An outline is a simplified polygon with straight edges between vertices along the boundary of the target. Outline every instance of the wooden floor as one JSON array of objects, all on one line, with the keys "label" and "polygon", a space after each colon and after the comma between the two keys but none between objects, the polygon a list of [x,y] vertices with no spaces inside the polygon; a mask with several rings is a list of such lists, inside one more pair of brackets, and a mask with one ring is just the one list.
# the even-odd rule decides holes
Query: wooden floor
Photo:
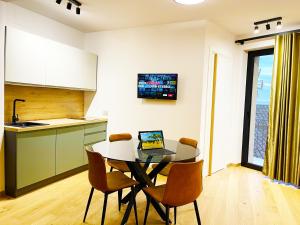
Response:
[{"label": "wooden floor", "polygon": [[[240,167],[231,167],[217,173],[204,179],[204,190],[198,201],[200,213],[203,225],[300,225],[300,190],[295,188],[277,184],[270,181],[258,172],[248,169]],[[83,215],[90,188],[87,177],[87,171],[15,199],[4,197],[0,198],[0,225],[7,225],[30,224],[37,225],[65,225],[82,224]],[[106,225],[112,225],[119,224],[126,208],[124,205],[120,213],[117,208],[117,194],[113,194],[109,196],[106,220]],[[100,192],[96,192],[92,201],[90,211],[85,224],[100,224],[101,212],[103,201],[103,196]],[[196,218],[194,213],[193,204],[178,208],[178,225],[191,225],[196,224]],[[139,220],[141,225],[144,217],[145,203],[145,197],[141,192],[137,197],[137,201]],[[148,218],[148,224],[163,224],[154,210],[151,206]],[[128,224],[134,224],[134,217],[132,212]],[[164,182],[165,178],[159,176],[159,182]],[[173,211],[170,217],[173,218]]]}]

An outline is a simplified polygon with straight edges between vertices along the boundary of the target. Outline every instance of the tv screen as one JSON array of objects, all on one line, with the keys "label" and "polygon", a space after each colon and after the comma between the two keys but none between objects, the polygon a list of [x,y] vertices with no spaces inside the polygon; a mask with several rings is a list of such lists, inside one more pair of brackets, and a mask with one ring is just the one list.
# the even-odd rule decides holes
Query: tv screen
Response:
[{"label": "tv screen", "polygon": [[176,100],[177,98],[177,82],[178,74],[138,74],[138,98],[162,99]]}]

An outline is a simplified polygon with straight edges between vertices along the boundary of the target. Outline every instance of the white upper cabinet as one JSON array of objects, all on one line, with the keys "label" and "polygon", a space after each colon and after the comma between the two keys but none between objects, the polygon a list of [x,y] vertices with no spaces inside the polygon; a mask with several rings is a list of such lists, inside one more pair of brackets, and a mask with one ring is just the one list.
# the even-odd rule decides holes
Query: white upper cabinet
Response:
[{"label": "white upper cabinet", "polygon": [[54,87],[89,90],[96,90],[97,72],[97,55],[83,51],[79,49],[37,36],[33,35],[10,28],[7,28],[6,49],[6,73],[5,82],[23,83],[37,85],[42,85]]},{"label": "white upper cabinet", "polygon": [[[97,57],[93,54],[85,52],[75,48],[58,43],[53,41],[49,41],[47,45],[46,76],[46,84],[53,86],[74,88],[96,90],[96,79]],[[57,54],[58,51],[61,54]]]},{"label": "white upper cabinet", "polygon": [[34,35],[29,34],[15,29],[7,29],[6,36],[6,48],[5,81],[10,82],[29,84],[45,85],[46,76],[45,69],[45,53],[43,50],[45,45],[45,41],[39,37]]}]

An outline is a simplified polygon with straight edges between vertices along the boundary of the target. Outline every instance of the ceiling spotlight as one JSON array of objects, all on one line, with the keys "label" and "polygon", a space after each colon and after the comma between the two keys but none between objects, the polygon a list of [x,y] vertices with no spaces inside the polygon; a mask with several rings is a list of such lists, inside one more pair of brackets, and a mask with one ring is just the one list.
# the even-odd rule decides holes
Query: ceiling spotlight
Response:
[{"label": "ceiling spotlight", "polygon": [[175,0],[175,2],[186,5],[193,5],[198,4],[204,2],[204,0]]},{"label": "ceiling spotlight", "polygon": [[271,28],[270,24],[267,23],[266,26],[266,30],[270,30]]},{"label": "ceiling spotlight", "polygon": [[281,21],[277,21],[277,29],[281,29],[282,27],[282,22]]},{"label": "ceiling spotlight", "polygon": [[259,33],[259,27],[256,25],[254,29],[254,33],[257,34]]},{"label": "ceiling spotlight", "polygon": [[[77,0],[66,0],[66,8],[67,10],[71,10],[73,8],[71,7],[76,7],[76,14],[79,15],[81,14],[81,10],[80,8],[82,5],[82,3]],[[60,3],[63,2],[63,0],[56,0],[57,5],[58,4],[62,4]]]},{"label": "ceiling spotlight", "polygon": [[67,9],[70,10],[71,10],[72,6],[72,5],[69,1],[67,4]]},{"label": "ceiling spotlight", "polygon": [[76,9],[76,14],[80,15],[80,8],[78,6]]}]

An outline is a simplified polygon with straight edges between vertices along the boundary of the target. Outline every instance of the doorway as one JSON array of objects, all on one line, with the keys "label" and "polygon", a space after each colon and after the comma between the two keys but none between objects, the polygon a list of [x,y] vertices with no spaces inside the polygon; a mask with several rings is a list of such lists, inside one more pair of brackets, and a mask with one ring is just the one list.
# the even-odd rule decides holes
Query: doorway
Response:
[{"label": "doorway", "polygon": [[274,56],[274,48],[248,52],[248,57],[247,76],[246,87],[245,106],[244,117],[243,142],[242,153],[242,165],[254,169],[261,170],[264,162],[265,153],[268,130],[268,123],[271,87]]},{"label": "doorway", "polygon": [[233,66],[233,61],[231,57],[226,55],[214,53],[211,59],[212,64],[211,71],[212,77],[212,92],[211,99],[210,122],[210,139],[208,167],[208,174],[210,175],[219,171],[225,168],[228,161],[228,156],[232,147],[230,141],[232,137],[230,132],[228,132],[232,126],[232,122],[231,118],[232,114],[232,109],[231,107],[233,99],[232,97],[233,95],[231,83],[233,74],[232,72]]}]

